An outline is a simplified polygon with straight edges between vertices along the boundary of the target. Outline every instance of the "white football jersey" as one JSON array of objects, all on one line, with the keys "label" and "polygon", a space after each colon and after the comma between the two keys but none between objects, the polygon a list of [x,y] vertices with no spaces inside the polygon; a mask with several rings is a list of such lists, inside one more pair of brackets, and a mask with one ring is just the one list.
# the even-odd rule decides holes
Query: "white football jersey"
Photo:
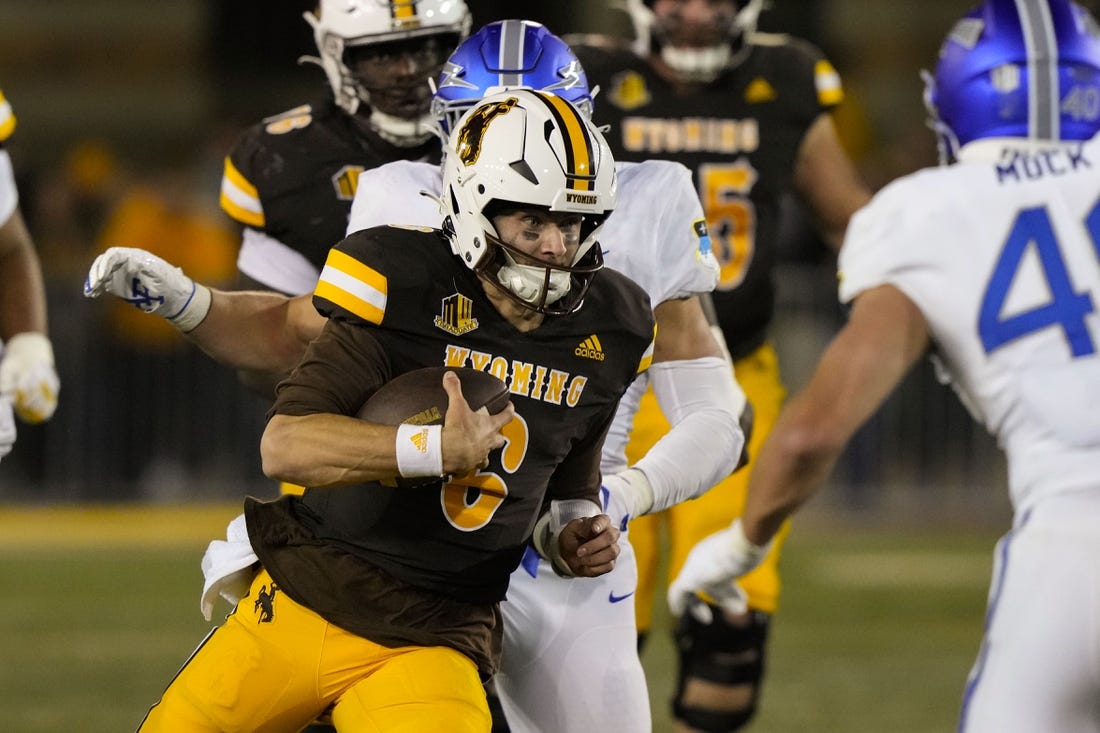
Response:
[{"label": "white football jersey", "polygon": [[[666,301],[710,292],[716,285],[718,273],[698,195],[693,186],[689,169],[678,163],[653,160],[640,163],[617,163],[618,189],[617,206],[605,223],[599,238],[607,266],[616,269],[642,286],[654,306]],[[443,187],[440,167],[425,162],[397,161],[361,173],[349,218],[348,233],[374,226],[390,224],[440,227],[442,215],[436,197]],[[616,473],[626,468],[625,448],[634,417],[647,382],[644,373],[623,397],[614,422],[605,441],[603,467],[604,473]]]},{"label": "white football jersey", "polygon": [[1100,138],[1085,142],[1042,146],[1018,140],[983,140],[964,147],[957,165],[918,172],[890,184],[852,218],[839,259],[841,301],[848,302],[867,289],[886,283],[897,287],[920,308],[930,327],[941,372],[976,418],[997,438],[1008,458],[1011,499],[1018,513],[1048,495],[1100,487],[1100,202]]}]

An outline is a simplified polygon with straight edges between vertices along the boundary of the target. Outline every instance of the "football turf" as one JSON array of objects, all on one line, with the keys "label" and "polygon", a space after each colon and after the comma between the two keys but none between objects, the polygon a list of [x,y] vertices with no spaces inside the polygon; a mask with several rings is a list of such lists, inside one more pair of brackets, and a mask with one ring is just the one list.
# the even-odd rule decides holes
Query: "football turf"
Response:
[{"label": "football turf", "polygon": [[[200,558],[207,540],[222,534],[237,506],[186,508],[16,508],[0,507],[0,638],[4,639],[0,674],[0,729],[31,733],[74,731],[93,733],[133,730],[181,663],[212,627],[199,615]],[[952,730],[965,676],[977,649],[995,536],[993,532],[895,532],[813,524],[795,527],[784,559],[785,585],[783,609],[773,623],[767,683],[754,733],[821,731],[917,733]],[[673,649],[666,633],[654,632],[643,658],[650,681],[655,733],[671,731],[666,710],[673,683]]]}]

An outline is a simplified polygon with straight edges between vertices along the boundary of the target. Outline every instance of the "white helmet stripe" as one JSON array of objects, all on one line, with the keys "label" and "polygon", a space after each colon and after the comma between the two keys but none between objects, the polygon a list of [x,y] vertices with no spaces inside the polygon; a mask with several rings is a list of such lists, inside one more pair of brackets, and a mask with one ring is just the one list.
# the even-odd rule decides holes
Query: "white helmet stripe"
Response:
[{"label": "white helmet stripe", "polygon": [[1029,137],[1033,139],[1060,140],[1058,68],[1058,50],[1053,20],[1047,3],[1038,3],[1031,0],[1016,0],[1017,10],[1023,32],[1028,62],[1027,75],[1029,102]]},{"label": "white helmet stripe", "polygon": [[[500,48],[498,58],[498,69],[524,69],[523,61],[525,34],[525,28],[523,22],[518,20],[507,20],[502,23],[501,28]],[[507,88],[523,86],[523,73],[500,73],[499,78],[499,86]]]}]

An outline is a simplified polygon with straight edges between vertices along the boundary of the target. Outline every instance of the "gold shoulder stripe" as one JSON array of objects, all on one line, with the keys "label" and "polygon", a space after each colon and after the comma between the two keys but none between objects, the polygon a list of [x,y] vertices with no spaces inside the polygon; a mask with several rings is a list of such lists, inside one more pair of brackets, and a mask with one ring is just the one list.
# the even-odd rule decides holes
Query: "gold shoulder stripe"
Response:
[{"label": "gold shoulder stripe", "polygon": [[16,119],[11,106],[4,96],[0,91],[0,142],[2,142],[11,136],[16,126]]},{"label": "gold shoulder stripe", "polygon": [[334,249],[330,252],[321,273],[315,292],[316,296],[323,298],[371,323],[380,324],[384,316],[387,302],[388,286],[386,277],[372,268],[341,251]]},{"label": "gold shoulder stripe", "polygon": [[827,60],[819,60],[815,66],[815,82],[819,103],[824,106],[833,106],[839,104],[844,98],[844,93],[839,74]]},{"label": "gold shoulder stripe", "polygon": [[231,159],[227,156],[224,161],[223,176],[220,197],[220,205],[232,218],[246,225],[261,228],[266,225],[265,217],[256,187],[241,174],[232,163]]},{"label": "gold shoulder stripe", "polygon": [[562,98],[551,94],[537,94],[550,108],[565,136],[567,176],[570,176],[568,187],[580,191],[590,191],[595,173],[593,159],[593,144],[584,121],[577,110]]}]

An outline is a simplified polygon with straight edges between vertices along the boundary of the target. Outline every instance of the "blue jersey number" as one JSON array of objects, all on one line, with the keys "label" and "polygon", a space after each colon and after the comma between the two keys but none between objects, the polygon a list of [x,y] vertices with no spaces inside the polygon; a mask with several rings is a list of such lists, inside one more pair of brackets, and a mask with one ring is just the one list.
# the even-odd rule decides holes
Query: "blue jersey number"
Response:
[{"label": "blue jersey number", "polygon": [[[1088,292],[1075,292],[1047,210],[1043,208],[1030,208],[1019,213],[1002,250],[984,294],[979,316],[978,329],[986,353],[990,353],[1005,344],[1034,332],[1054,326],[1061,326],[1074,357],[1093,355],[1097,351],[1085,323],[1085,316],[1096,309]],[[1052,298],[1046,304],[1009,316],[1003,316],[1005,301],[1029,247],[1035,248]],[[1096,253],[1100,258],[1100,200],[1086,219],[1085,224],[1091,236]]]}]

